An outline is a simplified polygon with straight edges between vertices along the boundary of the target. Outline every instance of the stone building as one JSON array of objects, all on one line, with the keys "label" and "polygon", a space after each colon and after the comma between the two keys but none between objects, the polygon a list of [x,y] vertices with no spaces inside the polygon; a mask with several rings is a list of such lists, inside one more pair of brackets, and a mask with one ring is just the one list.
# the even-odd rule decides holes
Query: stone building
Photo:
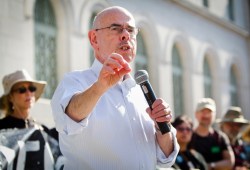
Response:
[{"label": "stone building", "polygon": [[[241,106],[246,118],[250,119],[250,103],[250,78],[249,74],[250,58],[250,0],[244,0],[125,0],[20,0],[0,0],[0,78],[13,71],[24,68],[35,78],[41,80],[46,80],[48,84],[43,98],[39,100],[33,111],[37,118],[46,122],[50,126],[54,126],[50,106],[50,99],[57,85],[65,73],[73,70],[84,69],[90,66],[93,61],[93,53],[87,35],[95,14],[106,7],[116,5],[123,6],[133,13],[140,31],[138,38],[138,46],[137,57],[132,66],[134,70],[145,69],[149,72],[150,80],[156,94],[168,101],[175,115],[186,114],[193,118],[196,102],[203,97],[212,97],[217,103],[217,117],[222,117],[229,105]],[[1,95],[3,90],[1,85]]]}]

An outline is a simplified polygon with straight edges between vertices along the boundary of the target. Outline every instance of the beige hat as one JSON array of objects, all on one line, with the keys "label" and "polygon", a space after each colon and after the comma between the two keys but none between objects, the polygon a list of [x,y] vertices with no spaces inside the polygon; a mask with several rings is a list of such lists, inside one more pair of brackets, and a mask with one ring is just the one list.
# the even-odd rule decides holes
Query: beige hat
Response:
[{"label": "beige hat", "polygon": [[245,124],[249,124],[250,122],[244,118],[243,113],[242,115],[242,111],[240,107],[231,106],[226,113],[222,119],[219,119],[216,121],[217,123],[230,122]]},{"label": "beige hat", "polygon": [[35,92],[35,98],[37,101],[43,92],[44,88],[46,84],[46,82],[45,81],[41,81],[33,80],[26,70],[22,69],[24,70],[17,70],[16,72],[9,74],[5,76],[4,77],[2,82],[3,84],[4,91],[4,95],[8,95],[10,92],[12,88],[16,83],[23,82],[30,82],[38,89]]},{"label": "beige hat", "polygon": [[216,106],[214,100],[210,98],[202,98],[198,103],[196,108],[196,112],[201,111],[201,110],[206,108],[211,110],[213,112],[217,111],[216,110]]}]

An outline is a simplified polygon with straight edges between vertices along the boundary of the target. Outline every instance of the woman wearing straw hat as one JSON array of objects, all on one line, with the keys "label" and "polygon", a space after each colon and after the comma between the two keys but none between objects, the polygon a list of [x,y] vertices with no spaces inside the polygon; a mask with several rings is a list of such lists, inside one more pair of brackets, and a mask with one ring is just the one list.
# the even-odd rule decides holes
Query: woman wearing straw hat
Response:
[{"label": "woman wearing straw hat", "polygon": [[250,168],[250,165],[248,161],[247,163],[246,153],[243,143],[241,133],[244,127],[249,124],[249,121],[243,117],[242,111],[240,107],[231,106],[227,111],[223,118],[221,119],[216,120],[216,122],[220,124],[220,127],[223,132],[226,133],[229,138],[231,146],[232,146],[234,152],[235,158],[235,168],[233,169],[241,170],[245,170],[249,168]]},{"label": "woman wearing straw hat", "polygon": [[[17,128],[26,128],[31,126],[36,125],[34,121],[30,116],[30,110],[34,104],[39,98],[43,92],[46,82],[44,81],[37,81],[32,79],[26,70],[19,70],[15,72],[4,76],[2,83],[3,83],[4,93],[0,99],[0,109],[4,110],[5,117],[0,120],[0,129]],[[45,126],[41,126],[45,130],[49,130]]]},{"label": "woman wearing straw hat", "polygon": [[[58,166],[59,168],[64,163],[59,161],[63,159],[60,152],[59,145],[57,140],[57,136],[51,134],[51,130],[44,125],[37,122],[32,119],[30,114],[30,110],[34,104],[39,98],[43,92],[45,87],[46,83],[45,81],[39,81],[32,79],[26,70],[19,70],[4,76],[2,83],[3,83],[4,93],[0,99],[0,109],[4,111],[4,118],[0,119],[0,136],[6,135],[6,132],[11,132],[12,136],[6,136],[12,139],[16,134],[20,134],[17,131],[27,130],[28,138],[22,138],[21,141],[25,143],[25,147],[20,147],[18,142],[19,150],[15,159],[18,157],[18,160],[16,164],[12,165],[14,161],[12,160],[8,162],[7,166],[15,166],[19,169],[33,169],[44,170],[51,169]],[[2,153],[7,158],[8,153],[4,150],[0,148],[0,154]],[[25,148],[25,155],[21,154],[23,148]],[[7,144],[5,147],[9,149],[13,149]],[[0,146],[5,143],[0,140]],[[2,163],[0,159],[0,170]],[[10,141],[14,143],[18,141],[16,141]],[[54,154],[52,159],[51,154]]]}]

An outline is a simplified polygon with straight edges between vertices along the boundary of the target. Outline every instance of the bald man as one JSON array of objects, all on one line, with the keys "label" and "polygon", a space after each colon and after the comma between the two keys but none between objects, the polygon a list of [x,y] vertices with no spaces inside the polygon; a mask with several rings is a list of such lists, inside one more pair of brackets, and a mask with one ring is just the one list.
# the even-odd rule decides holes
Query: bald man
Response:
[{"label": "bald man", "polygon": [[136,53],[136,37],[139,31],[135,24],[134,18],[130,12],[122,7],[114,6],[105,9],[96,15],[93,24],[93,28],[89,31],[88,36],[95,55],[95,60],[93,64],[89,69],[81,71],[76,71],[66,74],[64,78],[55,91],[51,104],[56,125],[58,131],[61,150],[66,159],[65,169],[118,170],[135,170],[139,169],[152,170],[158,167],[171,167],[174,162],[179,150],[179,146],[176,139],[176,130],[172,127],[168,133],[163,134],[160,132],[156,122],[164,122],[168,123],[172,120],[171,110],[168,104],[162,99],[156,99],[152,106],[152,111],[149,107],[141,90],[139,85],[136,85],[135,80],[130,76],[131,68],[130,63],[134,60]]}]

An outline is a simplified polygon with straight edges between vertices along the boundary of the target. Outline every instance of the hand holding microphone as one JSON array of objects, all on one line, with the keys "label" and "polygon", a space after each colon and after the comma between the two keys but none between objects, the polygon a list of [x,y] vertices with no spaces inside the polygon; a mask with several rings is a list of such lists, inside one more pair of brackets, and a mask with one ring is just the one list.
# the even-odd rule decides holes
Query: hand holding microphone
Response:
[{"label": "hand holding microphone", "polygon": [[[148,103],[151,110],[152,110],[152,106],[156,99],[156,97],[150,83],[148,79],[149,78],[148,74],[146,70],[138,70],[135,74],[134,78],[135,78],[136,83],[140,85],[146,99]],[[166,122],[157,122],[157,124],[162,134],[164,134],[170,132],[170,125]]]}]

